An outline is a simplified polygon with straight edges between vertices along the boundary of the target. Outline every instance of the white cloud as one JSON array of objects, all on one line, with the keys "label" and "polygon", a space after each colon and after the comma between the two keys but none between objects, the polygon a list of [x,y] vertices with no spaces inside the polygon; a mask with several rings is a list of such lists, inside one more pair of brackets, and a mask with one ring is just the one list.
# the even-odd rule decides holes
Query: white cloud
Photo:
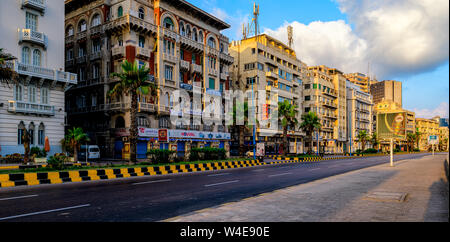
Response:
[{"label": "white cloud", "polygon": [[412,110],[416,113],[416,118],[432,118],[436,116],[440,116],[442,118],[448,118],[449,116],[449,103],[445,102],[441,102],[436,108],[431,110],[429,109],[418,109],[416,108]]},{"label": "white cloud", "polygon": [[265,32],[287,43],[286,27],[290,24],[294,29],[294,42],[298,57],[303,60],[309,65],[323,64],[338,68],[345,72],[360,72],[367,73],[369,61],[371,74],[375,73],[380,80],[391,77],[408,76],[433,69],[448,60],[449,46],[449,1],[443,0],[336,0],[342,12],[348,15],[349,25],[343,21],[313,22],[307,25],[296,22],[286,23],[276,30],[265,29]]}]

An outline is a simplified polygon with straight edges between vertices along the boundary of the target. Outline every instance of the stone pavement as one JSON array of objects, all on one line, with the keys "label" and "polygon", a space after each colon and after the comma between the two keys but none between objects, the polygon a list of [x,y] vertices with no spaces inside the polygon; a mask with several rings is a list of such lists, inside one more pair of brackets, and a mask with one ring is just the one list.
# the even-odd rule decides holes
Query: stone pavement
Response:
[{"label": "stone pavement", "polygon": [[419,159],[407,160],[396,162],[395,167],[389,167],[389,161],[385,164],[354,171],[300,185],[294,186],[234,202],[216,206],[166,220],[177,222],[421,222],[425,221],[442,222],[448,222],[449,214],[448,180],[445,174],[444,161],[447,156],[443,154],[433,156],[429,155]]}]

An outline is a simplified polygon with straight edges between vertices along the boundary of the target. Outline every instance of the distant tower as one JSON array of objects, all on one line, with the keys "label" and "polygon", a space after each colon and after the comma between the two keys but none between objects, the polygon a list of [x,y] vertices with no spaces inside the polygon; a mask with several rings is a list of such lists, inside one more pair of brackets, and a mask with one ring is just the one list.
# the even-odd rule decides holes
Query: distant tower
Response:
[{"label": "distant tower", "polygon": [[293,30],[292,26],[288,26],[287,29],[288,39],[289,47],[292,48],[293,48]]},{"label": "distant tower", "polygon": [[243,39],[245,39],[253,35],[253,36],[257,37],[260,33],[259,25],[258,21],[259,11],[259,4],[258,6],[255,2],[254,4],[253,13],[253,17],[251,23],[246,27],[244,23],[242,27]]}]

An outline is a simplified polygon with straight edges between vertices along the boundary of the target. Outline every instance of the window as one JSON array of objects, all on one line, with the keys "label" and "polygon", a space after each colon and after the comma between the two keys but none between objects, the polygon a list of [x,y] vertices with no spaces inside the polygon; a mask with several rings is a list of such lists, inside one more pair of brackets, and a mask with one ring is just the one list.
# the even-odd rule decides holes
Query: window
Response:
[{"label": "window", "polygon": [[93,52],[96,53],[100,51],[101,49],[101,44],[100,39],[94,39],[92,43]]},{"label": "window", "polygon": [[122,17],[123,15],[123,7],[121,6],[119,6],[118,11],[118,17]]},{"label": "window", "polygon": [[49,89],[47,88],[41,88],[41,104],[48,104],[49,102]]},{"label": "window", "polygon": [[193,28],[193,38],[192,38],[194,41],[198,41],[198,36],[196,28]]},{"label": "window", "polygon": [[144,48],[145,48],[145,37],[143,36],[139,36],[139,47]]},{"label": "window", "polygon": [[91,106],[97,106],[97,95],[93,94],[91,97]]},{"label": "window", "polygon": [[215,89],[215,79],[213,78],[209,78],[209,88],[211,89]]},{"label": "window", "polygon": [[31,103],[36,103],[36,87],[34,86],[29,86],[28,89],[28,101]]},{"label": "window", "polygon": [[19,145],[23,144],[23,137],[25,129],[25,126],[23,122],[21,121],[19,125],[18,126],[18,134],[17,139],[18,137],[18,143]]},{"label": "window", "polygon": [[311,100],[311,96],[305,96],[305,101],[310,101]]},{"label": "window", "polygon": [[94,64],[92,67],[92,77],[95,79],[100,77],[100,69],[98,64]]},{"label": "window", "polygon": [[38,130],[38,145],[44,145],[45,141],[45,125],[44,127],[43,123],[40,123]]},{"label": "window", "polygon": [[84,20],[83,20],[79,23],[78,30],[80,32],[82,32],[87,30],[87,22]]},{"label": "window", "polygon": [[187,25],[186,30],[186,36],[189,38],[191,38],[191,29],[189,25]]},{"label": "window", "polygon": [[80,46],[78,50],[78,57],[84,57],[86,52],[85,49],[85,47],[84,46]]},{"label": "window", "polygon": [[264,64],[258,63],[257,62],[258,68],[258,69],[264,71]]},{"label": "window", "polygon": [[139,8],[138,12],[138,16],[140,19],[144,19],[145,15],[144,8],[140,7],[142,8]]},{"label": "window", "polygon": [[93,18],[91,23],[91,27],[93,27],[97,26],[101,24],[101,19],[100,14],[95,14]]},{"label": "window", "polygon": [[200,29],[199,34],[199,42],[202,43],[203,43],[203,33]]},{"label": "window", "polygon": [[185,28],[183,22],[181,22],[180,25],[180,30],[179,31],[181,36],[185,36],[186,35]]},{"label": "window", "polygon": [[120,36],[118,38],[118,44],[119,46],[123,46],[123,38],[124,37]]},{"label": "window", "polygon": [[211,36],[208,40],[208,46],[212,48],[216,48],[216,44],[214,38],[212,37]]},{"label": "window", "polygon": [[159,119],[159,128],[169,128],[169,121],[167,117],[163,117]]},{"label": "window", "polygon": [[74,34],[74,29],[72,25],[71,25],[67,27],[66,32],[66,36],[73,36]]},{"label": "window", "polygon": [[168,29],[173,30],[174,30],[174,24],[171,18],[167,17],[166,17],[163,22],[163,26]]},{"label": "window", "polygon": [[172,79],[173,77],[173,67],[168,65],[166,65],[165,68],[165,79],[168,80],[174,80]]},{"label": "window", "polygon": [[68,49],[66,52],[66,60],[73,60],[73,49]]},{"label": "window", "polygon": [[28,129],[29,135],[30,145],[34,145],[34,140],[35,126],[33,122],[31,122]]},{"label": "window", "polygon": [[304,87],[304,89],[310,89],[311,88],[310,84],[305,84]]},{"label": "window", "polygon": [[33,65],[36,66],[41,66],[41,52],[37,49],[36,48],[33,52]]},{"label": "window", "polygon": [[26,13],[26,29],[29,29],[33,31],[37,31],[37,20],[38,16],[34,14],[27,12]]},{"label": "window", "polygon": [[23,99],[23,86],[19,84],[18,84],[14,86],[14,95],[15,101],[22,101]]},{"label": "window", "polygon": [[30,48],[26,47],[23,47],[22,50],[22,63],[25,64],[30,64]]}]

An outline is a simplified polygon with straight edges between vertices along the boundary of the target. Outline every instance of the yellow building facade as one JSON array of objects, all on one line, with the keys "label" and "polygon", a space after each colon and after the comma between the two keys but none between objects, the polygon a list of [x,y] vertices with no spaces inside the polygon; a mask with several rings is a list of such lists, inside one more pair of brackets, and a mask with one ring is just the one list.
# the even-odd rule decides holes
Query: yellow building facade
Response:
[{"label": "yellow building facade", "polygon": [[430,149],[431,145],[428,144],[428,137],[431,135],[438,135],[438,137],[440,133],[439,124],[437,121],[432,119],[416,118],[416,127],[420,134],[419,144],[419,148],[421,151],[425,151]]}]

